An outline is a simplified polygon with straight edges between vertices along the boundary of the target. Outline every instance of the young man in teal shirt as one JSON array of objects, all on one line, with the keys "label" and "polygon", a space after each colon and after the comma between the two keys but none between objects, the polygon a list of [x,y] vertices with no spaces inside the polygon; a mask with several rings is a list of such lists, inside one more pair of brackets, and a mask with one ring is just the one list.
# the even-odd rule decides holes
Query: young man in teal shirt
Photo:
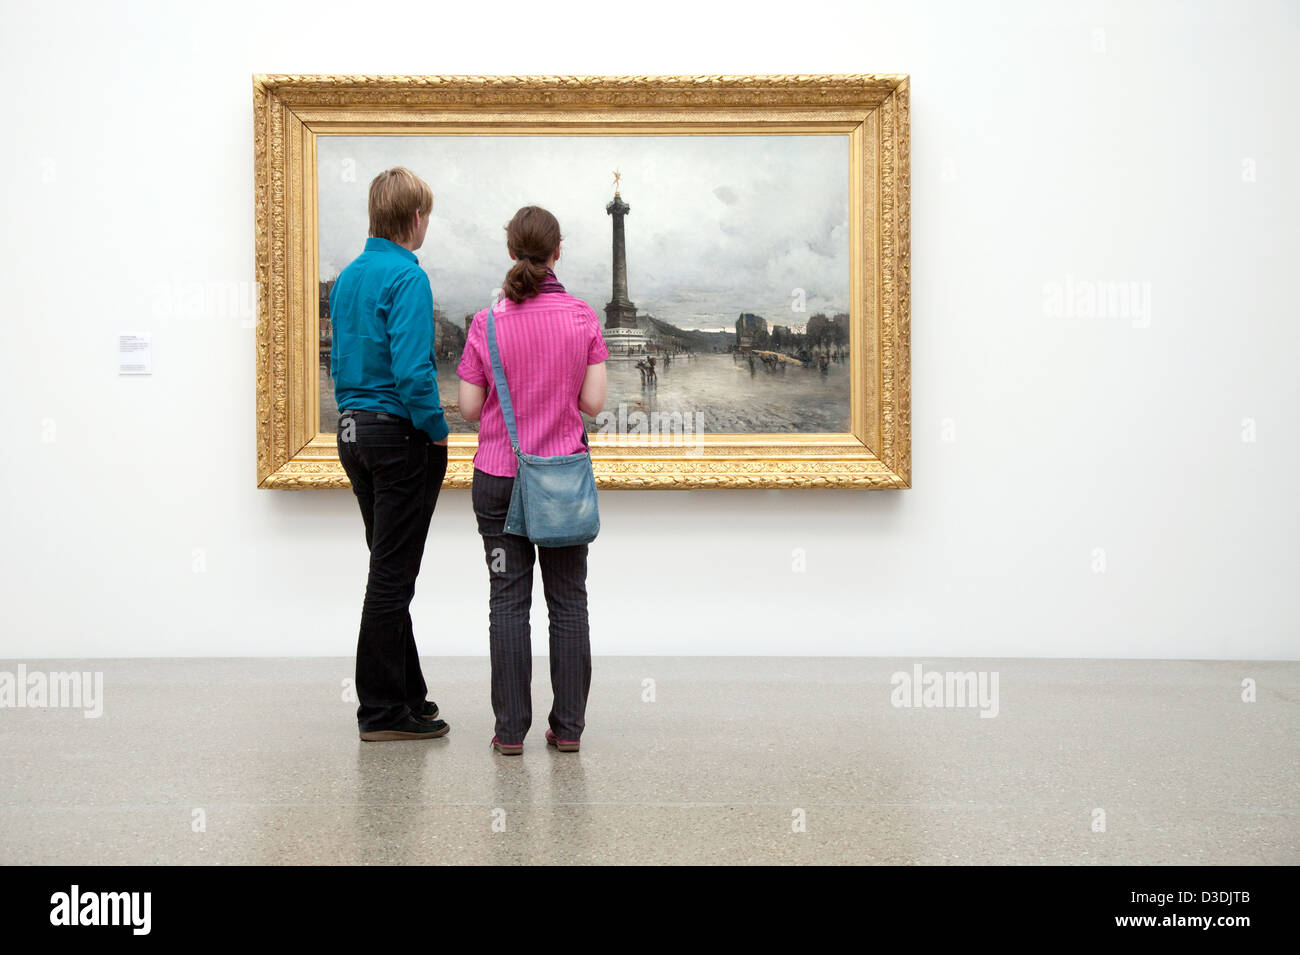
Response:
[{"label": "young man in teal shirt", "polygon": [[409,610],[431,520],[446,469],[448,428],[439,397],[434,349],[433,303],[430,282],[414,253],[424,242],[433,202],[431,188],[409,170],[399,167],[382,172],[371,184],[369,199],[370,234],[362,254],[340,273],[329,295],[332,330],[331,368],[339,411],[338,452],[360,506],[370,558],[358,643],[355,683],[359,701],[357,716],[362,741],[437,738],[449,732],[434,703],[427,700]]}]

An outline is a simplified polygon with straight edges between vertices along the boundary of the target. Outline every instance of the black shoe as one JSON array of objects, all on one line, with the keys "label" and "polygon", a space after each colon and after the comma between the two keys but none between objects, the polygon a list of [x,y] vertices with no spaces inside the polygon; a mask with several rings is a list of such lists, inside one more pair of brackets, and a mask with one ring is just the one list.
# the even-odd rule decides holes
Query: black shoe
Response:
[{"label": "black shoe", "polygon": [[359,732],[361,741],[384,741],[430,739],[442,737],[448,733],[450,727],[445,721],[425,718],[410,715],[404,717],[396,723],[386,728]]},{"label": "black shoe", "polygon": [[418,707],[416,706],[411,707],[413,714],[424,719],[429,720],[437,718],[439,714],[439,709],[436,703],[428,700],[423,700]]}]

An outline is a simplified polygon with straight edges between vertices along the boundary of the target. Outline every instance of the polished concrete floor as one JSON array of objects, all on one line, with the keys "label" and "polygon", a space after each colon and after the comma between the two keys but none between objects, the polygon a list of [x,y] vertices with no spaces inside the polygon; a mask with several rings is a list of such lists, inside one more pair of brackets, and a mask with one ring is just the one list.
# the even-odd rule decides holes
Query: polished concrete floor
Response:
[{"label": "polished concrete floor", "polygon": [[[239,863],[479,863],[1300,864],[1300,664],[1248,662],[925,660],[924,670],[997,673],[998,713],[989,719],[970,707],[901,707],[891,704],[891,674],[912,671],[916,660],[793,658],[597,658],[582,753],[561,755],[543,744],[549,689],[545,658],[534,662],[535,719],[522,758],[494,755],[486,658],[426,658],[424,670],[452,733],[437,742],[361,743],[342,688],[353,667],[348,659],[22,661],[28,672],[101,671],[104,680],[102,717],[86,719],[78,709],[0,708],[0,864]],[[1242,680],[1254,680],[1258,699],[1242,702]]]}]

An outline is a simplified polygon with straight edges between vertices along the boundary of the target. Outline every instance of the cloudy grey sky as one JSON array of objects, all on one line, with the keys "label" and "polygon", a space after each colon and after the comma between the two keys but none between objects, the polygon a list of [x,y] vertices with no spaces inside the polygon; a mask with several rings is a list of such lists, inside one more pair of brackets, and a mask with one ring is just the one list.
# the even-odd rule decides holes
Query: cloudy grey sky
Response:
[{"label": "cloudy grey sky", "polygon": [[[629,296],[640,311],[687,328],[731,328],[740,311],[756,312],[772,323],[801,325],[814,312],[848,311],[848,140],[843,135],[771,136],[455,136],[319,137],[318,146],[321,280],[333,278],[362,248],[368,229],[367,198],[370,179],[384,168],[404,164],[424,178],[436,193],[432,219],[419,259],[430,275],[436,302],[455,321],[486,306],[509,266],[503,228],[520,205],[535,204],[548,208],[559,220],[564,238],[557,275],[571,293],[588,301],[602,317],[611,295],[611,220],[603,207],[613,196],[613,169],[622,171],[621,196],[632,208],[626,219]],[[806,292],[806,312],[792,312],[792,289]]]}]

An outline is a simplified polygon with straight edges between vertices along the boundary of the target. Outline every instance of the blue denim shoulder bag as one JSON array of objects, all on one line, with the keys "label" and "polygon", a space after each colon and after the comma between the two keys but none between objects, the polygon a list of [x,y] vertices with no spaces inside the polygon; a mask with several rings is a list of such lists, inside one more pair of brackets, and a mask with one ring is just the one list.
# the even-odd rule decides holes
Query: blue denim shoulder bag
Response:
[{"label": "blue denim shoulder bag", "polygon": [[586,450],[574,454],[557,456],[539,456],[521,452],[516,429],[516,420],[496,341],[494,312],[490,307],[487,318],[486,334],[497,394],[518,467],[504,529],[505,533],[524,536],[538,546],[559,547],[589,543],[596,538],[600,526],[597,502],[597,494],[590,454],[590,447],[584,421],[583,440]]}]

